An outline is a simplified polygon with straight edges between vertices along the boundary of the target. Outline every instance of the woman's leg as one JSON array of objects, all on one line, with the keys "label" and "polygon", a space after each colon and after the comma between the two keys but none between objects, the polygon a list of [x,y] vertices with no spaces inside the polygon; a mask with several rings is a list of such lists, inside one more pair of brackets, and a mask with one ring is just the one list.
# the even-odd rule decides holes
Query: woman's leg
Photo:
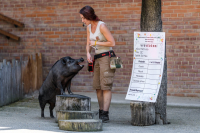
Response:
[{"label": "woman's leg", "polygon": [[103,90],[103,110],[105,111],[109,111],[109,109],[111,101],[112,95],[111,90]]},{"label": "woman's leg", "polygon": [[100,110],[103,110],[103,100],[104,102],[103,97],[103,91],[100,89],[96,89],[97,96],[99,107]]}]

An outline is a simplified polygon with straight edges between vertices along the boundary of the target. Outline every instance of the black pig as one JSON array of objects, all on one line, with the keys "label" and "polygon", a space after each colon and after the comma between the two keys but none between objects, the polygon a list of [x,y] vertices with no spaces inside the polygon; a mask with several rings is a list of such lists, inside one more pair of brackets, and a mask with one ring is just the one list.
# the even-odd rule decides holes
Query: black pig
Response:
[{"label": "black pig", "polygon": [[77,59],[73,59],[70,57],[63,57],[54,64],[49,72],[49,73],[46,79],[39,90],[39,97],[38,97],[41,109],[41,117],[44,117],[44,110],[46,103],[49,103],[51,105],[49,106],[50,112],[50,117],[54,118],[53,114],[53,110],[55,106],[56,99],[56,95],[64,95],[65,93],[65,89],[66,87],[69,94],[73,94],[70,89],[71,83],[72,78],[85,66],[83,65],[79,65],[79,63],[84,61],[84,59],[83,58]]}]

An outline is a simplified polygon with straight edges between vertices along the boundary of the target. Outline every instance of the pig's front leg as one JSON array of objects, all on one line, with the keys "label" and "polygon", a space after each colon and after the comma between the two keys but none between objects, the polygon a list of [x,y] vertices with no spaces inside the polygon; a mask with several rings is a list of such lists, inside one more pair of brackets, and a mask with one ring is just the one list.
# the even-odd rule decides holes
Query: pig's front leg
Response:
[{"label": "pig's front leg", "polygon": [[70,88],[71,86],[71,79],[70,79],[67,84],[67,90],[69,95],[70,93],[70,95],[74,93],[72,93]]},{"label": "pig's front leg", "polygon": [[58,89],[60,89],[61,93],[61,95],[66,95],[65,91],[62,86],[61,82],[58,81],[57,84]]}]

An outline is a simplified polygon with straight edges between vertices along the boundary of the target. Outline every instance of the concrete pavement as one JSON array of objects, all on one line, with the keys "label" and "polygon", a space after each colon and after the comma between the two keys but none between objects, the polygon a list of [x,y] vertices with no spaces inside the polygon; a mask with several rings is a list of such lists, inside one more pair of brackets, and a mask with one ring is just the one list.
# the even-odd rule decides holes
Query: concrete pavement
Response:
[{"label": "concrete pavement", "polygon": [[[168,97],[167,110],[167,120],[172,124],[162,125],[156,125],[140,127],[131,125],[131,120],[130,101],[125,100],[125,94],[113,94],[112,101],[110,108],[110,123],[103,123],[103,129],[102,133],[162,133],[200,133],[200,105],[199,107],[200,102],[200,98],[196,98]],[[35,93],[34,97],[30,97],[23,100],[7,106],[0,108],[0,133],[28,133],[57,133],[61,132],[74,133],[72,132],[59,130],[57,123],[55,123],[55,119],[49,118],[49,110],[47,105],[45,109],[45,114],[46,118],[44,119],[40,117],[40,109],[39,104],[37,98],[38,93]],[[80,94],[90,96],[92,101],[92,110],[98,110],[98,105],[95,93],[79,92],[75,94]],[[55,109],[54,114],[55,116]]]}]

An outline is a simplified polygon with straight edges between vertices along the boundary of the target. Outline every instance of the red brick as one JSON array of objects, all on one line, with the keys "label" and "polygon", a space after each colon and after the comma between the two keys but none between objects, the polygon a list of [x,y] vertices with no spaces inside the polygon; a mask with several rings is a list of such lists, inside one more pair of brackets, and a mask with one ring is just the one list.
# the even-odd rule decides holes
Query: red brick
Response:
[{"label": "red brick", "polygon": [[105,11],[108,12],[106,11],[113,12],[114,10],[114,8],[104,8],[103,11]]},{"label": "red brick", "polygon": [[[200,93],[200,90],[192,90],[194,94],[196,93]],[[195,97],[196,97],[196,96],[195,95]]]},{"label": "red brick", "polygon": [[185,34],[188,36],[199,36],[199,33],[187,33],[189,34]]},{"label": "red brick", "polygon": [[60,24],[60,27],[71,27],[71,24]]},{"label": "red brick", "polygon": [[197,94],[188,94],[188,93],[184,95],[187,97],[199,97],[199,95]]},{"label": "red brick", "polygon": [[168,9],[176,9],[176,10],[181,8],[181,6],[168,6]]},{"label": "red brick", "polygon": [[181,8],[184,9],[194,9],[195,7],[195,5],[182,5]]},{"label": "red brick", "polygon": [[46,32],[44,32],[42,33],[46,35],[53,34],[55,33],[51,31],[50,31]]},{"label": "red brick", "polygon": [[27,14],[26,17],[36,17],[36,14]]},{"label": "red brick", "polygon": [[186,9],[182,9],[178,10],[175,9],[173,13],[186,13],[188,11]]},{"label": "red brick", "polygon": [[173,94],[172,92],[171,96],[173,96],[184,97],[185,95],[186,94],[177,93]]},{"label": "red brick", "polygon": [[37,14],[37,17],[47,17],[49,15],[47,14]]},{"label": "red brick", "polygon": [[49,35],[48,38],[59,38],[59,35]]},{"label": "red brick", "polygon": [[121,3],[128,3],[126,2],[131,3],[135,0],[121,0]]},{"label": "red brick", "polygon": [[164,2],[165,3],[162,5],[168,6],[166,5],[171,5],[171,3],[169,2]]},{"label": "red brick", "polygon": [[171,2],[171,5],[177,5],[179,3],[175,2]]},{"label": "red brick", "polygon": [[64,32],[61,31],[57,31],[59,32],[55,32],[55,34],[66,34],[66,32],[62,31]]},{"label": "red brick", "polygon": [[168,33],[181,33],[181,30],[168,30]]}]

